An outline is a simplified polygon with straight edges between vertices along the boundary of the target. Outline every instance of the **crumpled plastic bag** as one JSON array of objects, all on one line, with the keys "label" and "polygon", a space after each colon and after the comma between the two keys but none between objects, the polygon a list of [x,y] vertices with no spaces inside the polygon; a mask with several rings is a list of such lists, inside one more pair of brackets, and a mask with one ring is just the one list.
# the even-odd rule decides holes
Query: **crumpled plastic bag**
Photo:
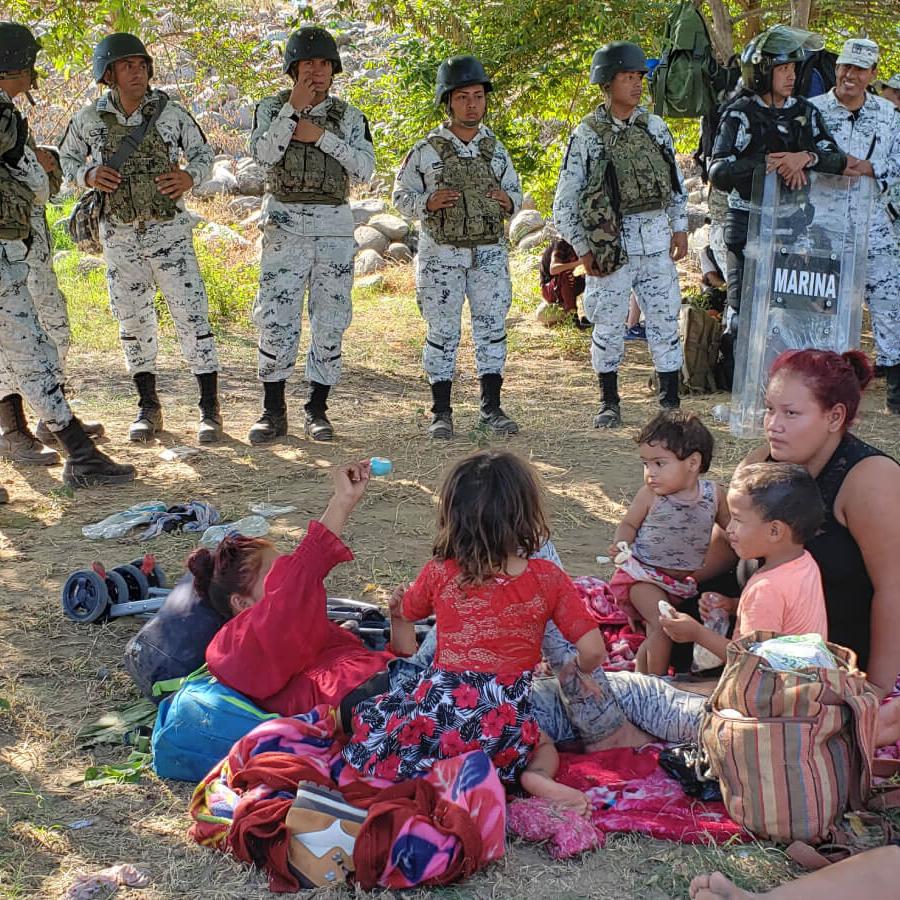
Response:
[{"label": "crumpled plastic bag", "polygon": [[785,635],[752,644],[748,647],[749,652],[766,660],[773,670],[786,672],[814,668],[837,669],[839,665],[837,660],[827,647],[821,635],[814,633],[801,635]]}]

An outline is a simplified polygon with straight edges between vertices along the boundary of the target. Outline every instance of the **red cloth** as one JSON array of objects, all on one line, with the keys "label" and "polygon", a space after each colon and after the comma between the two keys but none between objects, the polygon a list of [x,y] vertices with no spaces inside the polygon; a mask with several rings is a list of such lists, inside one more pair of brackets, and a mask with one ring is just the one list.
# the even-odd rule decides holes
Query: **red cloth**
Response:
[{"label": "red cloth", "polygon": [[713,841],[720,844],[736,838],[750,839],[750,835],[732,820],[721,802],[703,802],[685,795],[679,783],[667,775],[658,765],[660,747],[651,745],[638,750],[615,749],[583,755],[560,753],[560,767],[556,780],[588,793],[593,805],[592,822],[601,833],[622,832],[637,832],[656,838],[692,844]]},{"label": "red cloth", "polygon": [[266,578],[264,596],[259,602],[230,620],[219,630],[207,648],[206,659],[210,672],[220,681],[250,698],[263,709],[287,716],[305,712],[321,704],[337,706],[348,693],[386,666],[392,655],[371,651],[354,635],[327,619],[324,579],[336,564],[354,559],[350,550],[325,525],[313,520],[307,534],[292,554],[279,557]]},{"label": "red cloth", "polygon": [[565,638],[574,643],[596,627],[570,577],[548,560],[530,559],[524,572],[516,577],[499,576],[479,585],[459,585],[460,568],[455,561],[429,561],[403,597],[403,616],[413,620],[436,614],[438,635],[434,667],[452,671],[490,672],[499,675],[517,675],[533,669],[542,659],[541,645],[547,621],[552,618]]}]

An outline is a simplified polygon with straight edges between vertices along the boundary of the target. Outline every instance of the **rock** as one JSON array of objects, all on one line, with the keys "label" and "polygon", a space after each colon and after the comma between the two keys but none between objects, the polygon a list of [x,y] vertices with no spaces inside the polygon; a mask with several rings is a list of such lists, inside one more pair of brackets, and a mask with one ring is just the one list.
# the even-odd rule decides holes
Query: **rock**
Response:
[{"label": "rock", "polygon": [[195,196],[205,197],[217,194],[238,194],[238,185],[237,180],[232,170],[232,161],[229,156],[214,163],[211,178],[192,189]]},{"label": "rock", "polygon": [[703,184],[702,180],[699,176],[696,176],[685,179],[685,189],[690,192],[700,190]]},{"label": "rock", "polygon": [[86,275],[94,271],[104,268],[106,264],[102,258],[90,255],[82,255],[79,259],[77,265],[77,271],[79,275]]},{"label": "rock", "polygon": [[256,210],[239,222],[242,227],[251,227],[257,225],[260,219],[262,214],[261,210]]},{"label": "rock", "polygon": [[372,216],[385,212],[387,207],[385,201],[377,199],[367,199],[363,200],[351,200],[350,204],[356,226],[368,223]]},{"label": "rock", "polygon": [[690,233],[702,227],[706,223],[707,212],[705,208],[700,207],[693,205],[688,205],[687,209],[688,223],[688,232]]},{"label": "rock", "polygon": [[534,198],[530,192],[526,192],[523,197],[522,205],[521,206],[521,210],[532,210],[536,209],[536,204]]},{"label": "rock", "polygon": [[548,327],[563,322],[568,315],[561,305],[557,304],[550,304],[542,300],[539,304],[535,311],[535,316],[538,321]]},{"label": "rock", "polygon": [[390,243],[390,245],[383,255],[388,259],[395,262],[403,264],[411,262],[413,258],[413,252],[405,243],[399,242]]},{"label": "rock", "polygon": [[260,196],[239,196],[229,202],[229,210],[240,215],[244,215],[248,213],[261,208],[262,200]]},{"label": "rock", "polygon": [[384,235],[392,242],[402,241],[406,237],[409,232],[409,224],[403,219],[397,216],[387,213],[380,213],[371,217],[368,222],[368,226],[376,229]]},{"label": "rock", "polygon": [[71,250],[58,250],[53,255],[53,261],[52,259],[54,265],[65,261],[72,256],[75,251]]},{"label": "rock", "polygon": [[354,287],[357,287],[373,289],[378,289],[384,287],[384,276],[378,272],[364,277],[358,278],[354,280]]},{"label": "rock", "polygon": [[386,261],[373,249],[363,249],[357,253],[354,265],[354,272],[355,276],[367,276],[384,269],[387,265]]},{"label": "rock", "polygon": [[541,247],[548,242],[548,237],[545,235],[543,227],[539,230],[531,233],[522,238],[516,246],[517,250],[525,252],[533,250]]},{"label": "rock", "polygon": [[391,240],[378,230],[367,225],[361,225],[355,229],[354,234],[359,250],[363,250],[372,249],[380,256],[387,250]]},{"label": "rock", "polygon": [[202,240],[209,242],[219,241],[242,246],[250,246],[251,242],[239,234],[233,229],[215,222],[208,222],[202,227],[198,229],[197,234]]},{"label": "rock", "polygon": [[703,203],[705,198],[702,190],[691,190],[688,195],[688,204],[700,205]]},{"label": "rock", "polygon": [[251,196],[262,196],[265,189],[266,173],[263,167],[248,157],[239,161],[236,174],[237,189],[240,194]]},{"label": "rock", "polygon": [[543,218],[537,210],[523,209],[511,219],[509,232],[511,242],[517,246],[524,237],[542,229],[544,225]]}]

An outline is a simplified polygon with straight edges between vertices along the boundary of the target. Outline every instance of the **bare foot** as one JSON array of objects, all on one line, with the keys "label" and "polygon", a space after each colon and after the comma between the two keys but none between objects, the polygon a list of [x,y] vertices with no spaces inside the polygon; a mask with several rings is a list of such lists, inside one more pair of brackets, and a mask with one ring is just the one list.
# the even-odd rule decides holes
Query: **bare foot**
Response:
[{"label": "bare foot", "polygon": [[694,878],[689,886],[689,895],[692,900],[744,900],[748,898],[759,897],[764,895],[753,894],[741,889],[719,872],[715,872],[709,875],[701,875]]},{"label": "bare foot", "polygon": [[523,789],[533,796],[548,800],[560,808],[572,810],[585,817],[589,817],[592,807],[589,799],[586,794],[574,788],[559,783],[536,771],[525,770],[519,779]]},{"label": "bare foot", "polygon": [[632,723],[626,720],[615,732],[598,741],[585,744],[585,752],[590,753],[612,748],[630,747],[635,748],[641,747],[658,739],[640,729]]},{"label": "bare foot", "polygon": [[881,747],[891,745],[900,741],[900,698],[895,698],[880,706],[877,716],[876,735],[876,746]]}]

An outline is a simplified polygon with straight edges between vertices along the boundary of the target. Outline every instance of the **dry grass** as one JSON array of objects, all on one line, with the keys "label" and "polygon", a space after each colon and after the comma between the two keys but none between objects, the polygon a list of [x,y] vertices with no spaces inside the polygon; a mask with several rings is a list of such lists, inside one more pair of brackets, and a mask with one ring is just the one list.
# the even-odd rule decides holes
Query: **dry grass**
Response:
[{"label": "dry grass", "polygon": [[[224,415],[230,438],[185,462],[167,463],[158,458],[161,447],[194,443],[195,387],[169,334],[163,341],[160,384],[168,429],[157,446],[130,447],[123,438],[133,411],[132,393],[117,351],[75,347],[70,364],[79,413],[104,420],[110,437],[106,448],[117,458],[135,461],[141,478],[126,488],[65,491],[58,469],[17,469],[0,461],[0,479],[12,495],[12,504],[0,508],[0,697],[10,704],[0,715],[0,897],[56,897],[74,873],[122,861],[134,862],[151,874],[152,886],[140,892],[121,891],[121,898],[268,898],[261,877],[186,841],[188,787],[145,777],[141,784],[86,789],[81,781],[87,764],[124,760],[127,750],[107,747],[88,754],[74,747],[77,727],[136,697],[120,665],[121,649],[141,623],[124,618],[102,626],[75,626],[61,615],[57,596],[67,573],[98,558],[116,565],[151,550],[173,577],[196,538],[168,535],[151,541],[90,542],[81,535],[81,527],[140,500],[210,499],[228,518],[238,518],[255,501],[293,502],[299,511],[276,521],[271,534],[284,551],[293,546],[329,496],[327,468],[337,462],[371,454],[393,458],[396,475],[375,482],[355,515],[347,539],[357,558],[336,570],[327,587],[335,595],[382,597],[394,584],[415,574],[429,551],[436,488],[447,463],[488,440],[476,427],[477,390],[469,338],[462,344],[455,400],[459,438],[446,446],[431,446],[425,436],[430,400],[419,362],[424,329],[416,310],[409,269],[387,269],[383,288],[359,291],[354,322],[346,337],[345,379],[334,394],[332,413],[339,439],[331,446],[314,445],[296,435],[303,389],[299,379],[288,386],[294,435],[272,448],[250,448],[245,436],[259,409],[252,334],[233,328],[222,342]],[[545,477],[558,547],[572,573],[591,573],[641,475],[631,435],[654,409],[644,386],[651,368],[644,345],[629,345],[623,381],[627,429],[603,434],[588,427],[596,404],[596,385],[587,362],[587,335],[538,327],[526,312],[537,293],[518,274],[505,402],[523,429],[508,445],[531,457]],[[755,846],[719,850],[678,846],[636,837],[621,837],[577,863],[552,864],[541,848],[514,843],[506,859],[467,883],[439,892],[445,897],[544,897],[643,898],[684,897],[691,875],[719,867],[752,889],[784,881],[790,871],[779,851]],[[866,402],[860,434],[897,455],[900,450],[896,426],[879,413],[884,388],[877,385]],[[749,446],[714,425],[718,446],[712,473],[723,480]],[[706,414],[721,396],[690,399],[688,405]],[[91,826],[74,831],[69,824],[87,819]]]}]

